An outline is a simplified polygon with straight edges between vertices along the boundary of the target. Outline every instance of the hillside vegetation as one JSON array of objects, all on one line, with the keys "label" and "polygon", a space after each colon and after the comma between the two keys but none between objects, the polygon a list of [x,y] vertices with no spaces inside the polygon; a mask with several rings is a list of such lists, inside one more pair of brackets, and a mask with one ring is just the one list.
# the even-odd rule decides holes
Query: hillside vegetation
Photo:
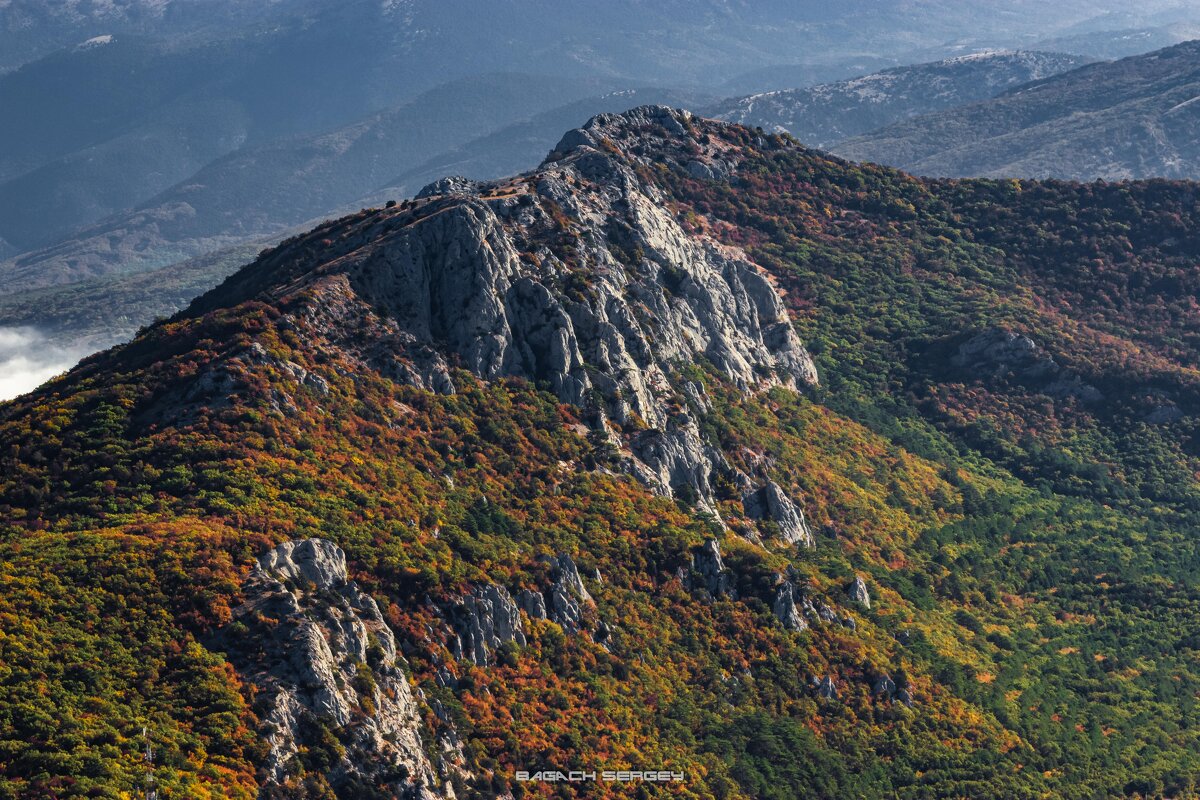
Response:
[{"label": "hillside vegetation", "polygon": [[[403,673],[422,694],[422,730],[439,778],[467,797],[651,796],[651,786],[516,784],[516,769],[668,768],[687,776],[661,793],[680,798],[1193,797],[1200,764],[1197,732],[1200,492],[1196,446],[1199,224],[1195,185],[1172,182],[1080,185],[1029,181],[929,181],[819,155],[790,138],[645,108],[573,131],[536,173],[361,212],[280,244],[181,313],[0,411],[0,798],[126,797],[140,786],[143,725],[154,732],[161,797],[255,797],[264,783],[263,705],[242,663],[235,613],[254,560],[282,541],[321,537],[345,548],[352,578],[375,600],[401,644]],[[427,332],[392,290],[428,240],[431,253],[494,279],[484,266],[502,254],[572,313],[597,301],[625,269],[631,309],[661,294],[676,311],[705,291],[633,225],[645,196],[709,259],[747,257],[764,271],[816,366],[819,384],[772,379],[741,386],[715,354],[667,364],[658,392],[670,431],[690,423],[726,461],[699,490],[634,479],[629,452],[658,423],[634,412],[616,416],[604,376],[628,380],[598,360],[572,368],[592,376],[591,400],[564,402],[562,375],[510,368],[488,375],[472,367],[479,339],[460,339],[456,325],[478,323],[460,308],[434,309]],[[546,556],[571,555],[592,599],[577,627],[521,612],[526,643],[506,642],[483,666],[455,654],[442,609],[475,586],[497,584],[516,594],[552,581]],[[345,788],[334,773],[347,732],[323,726],[300,749],[283,797],[395,797],[385,786]],[[754,519],[736,474],[772,481],[804,508],[815,546],[783,543],[775,521]],[[783,580],[834,616],[789,631],[775,610]],[[704,568],[709,538],[725,559],[718,582]],[[424,384],[422,369],[444,357],[448,384]],[[871,602],[848,594],[859,578]],[[462,749],[440,747],[451,729]]]}]

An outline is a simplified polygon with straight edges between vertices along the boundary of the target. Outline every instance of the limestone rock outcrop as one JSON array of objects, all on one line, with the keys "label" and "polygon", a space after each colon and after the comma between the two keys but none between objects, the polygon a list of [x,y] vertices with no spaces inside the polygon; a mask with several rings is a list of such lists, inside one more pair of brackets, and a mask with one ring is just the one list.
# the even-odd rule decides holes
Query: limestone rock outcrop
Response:
[{"label": "limestone rock outcrop", "polygon": [[593,599],[584,585],[574,560],[567,553],[560,553],[557,557],[547,559],[552,566],[553,582],[548,591],[548,602],[547,617],[569,631],[576,632],[583,628],[585,607],[594,603]]},{"label": "limestone rock outcrop", "polygon": [[1054,398],[1074,397],[1085,403],[1097,402],[1103,399],[1102,393],[1093,386],[1085,383],[1079,376],[1062,366],[1040,345],[1028,336],[1002,328],[990,328],[972,336],[961,344],[950,360],[953,365],[964,369],[979,377],[1006,378],[1015,380]]},{"label": "limestone rock outcrop", "polygon": [[872,689],[872,695],[889,701],[897,690],[896,684],[889,675],[885,673],[878,678],[874,683]]},{"label": "limestone rock outcrop", "polygon": [[418,704],[398,663],[396,640],[374,600],[348,579],[345,553],[332,542],[318,539],[285,542],[262,556],[243,585],[244,602],[233,611],[233,620],[220,634],[242,676],[257,688],[268,753],[262,776],[265,786],[280,786],[292,775],[296,756],[321,726],[333,732],[343,749],[336,763],[328,768],[327,778],[333,787],[353,791],[355,786],[386,786],[392,798],[433,798],[437,781],[421,742]]},{"label": "limestone rock outcrop", "polygon": [[847,594],[850,600],[868,609],[871,608],[871,598],[869,590],[865,580],[862,576],[857,575],[847,590]]},{"label": "limestone rock outcrop", "polygon": [[492,662],[491,654],[505,643],[512,642],[522,646],[526,644],[524,629],[516,602],[505,588],[494,584],[475,586],[471,593],[462,598],[449,610],[454,633],[451,645],[451,652],[457,659],[464,659],[479,666],[485,666]]},{"label": "limestone rock outcrop", "polygon": [[697,586],[704,589],[715,598],[724,597],[738,599],[733,574],[724,564],[719,544],[716,539],[710,538],[693,553],[691,569],[692,576]]},{"label": "limestone rock outcrop", "polygon": [[813,687],[818,697],[827,700],[836,700],[840,696],[835,682],[831,675],[827,675],[819,679],[813,678]]},{"label": "limestone rock outcrop", "polygon": [[808,630],[809,626],[796,603],[796,592],[794,584],[787,580],[783,580],[776,586],[776,593],[772,608],[774,614],[786,629],[796,631]]},{"label": "limestone rock outcrop", "polygon": [[759,520],[770,520],[776,524],[781,538],[788,544],[797,544],[810,548],[815,546],[815,537],[805,518],[802,509],[773,481],[768,481],[764,486],[746,496],[743,500],[743,506],[748,517]]},{"label": "limestone rock outcrop", "polygon": [[524,590],[518,594],[517,600],[520,607],[531,619],[547,619],[548,617],[544,595],[540,591],[532,590]]},{"label": "limestone rock outcrop", "polygon": [[[638,170],[648,144],[679,168],[727,176],[737,171],[737,149],[715,137],[692,138],[689,113],[650,106],[618,115],[601,115],[565,136],[552,155],[534,172],[503,181],[479,183],[450,178],[430,184],[415,200],[379,212],[341,230],[336,241],[291,242],[223,286],[210,302],[229,292],[253,295],[260,287],[281,286],[281,272],[296,277],[288,292],[304,292],[314,300],[297,308],[281,323],[392,379],[441,393],[455,392],[454,371],[462,368],[483,379],[523,378],[548,388],[564,402],[577,406],[591,430],[613,436],[629,472],[664,494],[684,497],[714,515],[713,475],[730,469],[719,449],[705,440],[695,419],[677,408],[684,381],[677,373],[678,364],[705,362],[733,386],[750,392],[777,385],[800,387],[818,383],[815,365],[794,330],[779,289],[741,250],[683,228],[667,206],[662,190]],[[705,413],[707,399],[692,386],[697,413]],[[316,265],[304,261],[318,249],[326,260]]]}]

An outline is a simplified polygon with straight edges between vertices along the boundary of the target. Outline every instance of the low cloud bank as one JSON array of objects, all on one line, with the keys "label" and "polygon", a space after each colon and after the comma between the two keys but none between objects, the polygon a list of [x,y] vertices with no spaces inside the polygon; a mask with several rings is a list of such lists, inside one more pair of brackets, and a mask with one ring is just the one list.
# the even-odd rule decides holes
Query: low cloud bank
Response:
[{"label": "low cloud bank", "polygon": [[0,328],[0,401],[11,399],[32,390],[51,378],[68,370],[88,353],[84,348],[63,346],[52,343],[46,336],[31,328]]}]

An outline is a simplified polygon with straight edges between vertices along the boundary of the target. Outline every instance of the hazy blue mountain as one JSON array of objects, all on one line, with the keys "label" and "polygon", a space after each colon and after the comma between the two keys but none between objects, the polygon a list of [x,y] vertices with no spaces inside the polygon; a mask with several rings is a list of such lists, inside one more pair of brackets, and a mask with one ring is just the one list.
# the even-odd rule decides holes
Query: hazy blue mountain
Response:
[{"label": "hazy blue mountain", "polygon": [[447,77],[483,70],[522,69],[545,66],[676,81],[689,74],[709,82],[772,64],[818,63],[865,56],[897,56],[922,48],[1001,41],[1011,44],[1080,29],[1118,29],[1150,24],[1181,5],[1175,0],[1145,0],[1134,10],[1114,0],[1065,0],[1051,4],[1030,0],[939,2],[880,2],[876,0],[846,0],[835,5],[819,0],[610,0],[601,4],[584,0],[508,0],[485,4],[428,0],[283,0],[265,4],[232,0],[9,0],[0,9],[0,69],[11,68],[96,35],[145,32],[175,42],[215,41],[251,30],[268,30],[306,23],[318,40],[336,41],[341,22],[361,28],[353,51],[390,66],[418,57]]},{"label": "hazy blue mountain", "polygon": [[245,2],[241,0],[5,0],[0,6],[0,72],[11,69],[92,37],[116,34],[147,34],[174,39],[200,35],[206,38],[218,38],[236,33],[314,4],[320,0],[276,0],[272,2]]},{"label": "hazy blue mountain", "polygon": [[[268,4],[212,0],[11,0],[0,8],[0,51],[41,56],[0,79],[0,106],[17,112],[0,115],[0,238],[18,252],[46,247],[101,219],[138,207],[212,161],[240,149],[263,147],[281,138],[330,131],[399,105],[447,81],[504,71],[612,79],[612,86],[697,86],[707,92],[720,85],[799,86],[868,71],[920,52],[946,52],[963,47],[967,20],[974,40],[1019,39],[1048,33],[1105,30],[1104,25],[1163,20],[1155,11],[1173,6],[1168,1],[1144,3],[1137,14],[1096,15],[1117,5],[1074,0],[1049,6],[1021,0],[1006,3],[894,4],[855,0],[832,7],[822,3],[659,0],[655,3],[524,0],[490,4],[368,0],[282,0]],[[549,96],[537,111],[548,110],[561,101]],[[772,67],[797,61],[802,55],[803,67]]]},{"label": "hazy blue mountain", "polygon": [[324,134],[276,140],[258,147],[244,147],[212,162],[134,210],[112,216],[67,239],[0,264],[0,279],[13,291],[94,279],[156,267],[237,241],[269,234],[337,209],[451,147],[476,138],[542,110],[595,93],[605,81],[512,74],[499,74],[462,79],[429,91],[410,102]]},{"label": "hazy blue mountain", "polygon": [[724,95],[732,97],[773,91],[799,89],[843,80],[898,66],[902,63],[899,58],[888,58],[876,56],[863,56],[826,63],[775,64],[750,70],[723,81],[719,86]]},{"label": "hazy blue mountain", "polygon": [[884,162],[922,175],[955,176],[1051,177],[1082,180],[1152,177],[1199,178],[1200,170],[1200,42],[1190,42],[1152,53],[1085,67],[1018,88],[987,101],[908,120],[835,146],[834,151],[850,159]]},{"label": "hazy blue mountain", "polygon": [[1100,59],[1116,59],[1148,52],[1167,47],[1200,37],[1200,25],[1194,20],[1151,27],[1095,31],[1058,36],[1038,42],[1035,46],[1041,49],[1077,53],[1086,53]]},{"label": "hazy blue mountain", "polygon": [[807,88],[768,92],[724,101],[704,110],[707,116],[773,131],[787,131],[811,146],[824,146],[910,117],[993,97],[1006,89],[1078,67],[1087,61],[1083,57],[1052,53],[1013,51],[995,51],[971,54],[937,62],[896,68],[844,81]]}]

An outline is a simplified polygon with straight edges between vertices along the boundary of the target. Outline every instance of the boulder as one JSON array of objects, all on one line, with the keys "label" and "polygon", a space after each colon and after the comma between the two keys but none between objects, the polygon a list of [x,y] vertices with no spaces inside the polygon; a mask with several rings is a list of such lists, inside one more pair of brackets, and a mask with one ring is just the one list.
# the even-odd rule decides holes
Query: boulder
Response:
[{"label": "boulder", "polygon": [[709,538],[693,554],[691,572],[700,587],[704,589],[714,597],[727,597],[735,600],[737,596],[732,573],[724,566],[719,544],[716,539]]},{"label": "boulder", "polygon": [[783,580],[777,584],[776,593],[772,608],[774,614],[787,630],[802,631],[808,629],[809,625],[798,609],[795,598],[795,586],[789,581]]},{"label": "boulder", "polygon": [[778,527],[782,539],[789,544],[798,544],[810,548],[815,546],[815,538],[805,519],[803,512],[788,496],[778,484],[769,480],[764,486],[746,496],[743,500],[743,506],[747,515],[753,519],[773,521]]},{"label": "boulder", "polygon": [[855,577],[853,581],[847,590],[847,595],[851,601],[859,604],[865,608],[871,609],[871,596],[865,579],[860,575]]}]

